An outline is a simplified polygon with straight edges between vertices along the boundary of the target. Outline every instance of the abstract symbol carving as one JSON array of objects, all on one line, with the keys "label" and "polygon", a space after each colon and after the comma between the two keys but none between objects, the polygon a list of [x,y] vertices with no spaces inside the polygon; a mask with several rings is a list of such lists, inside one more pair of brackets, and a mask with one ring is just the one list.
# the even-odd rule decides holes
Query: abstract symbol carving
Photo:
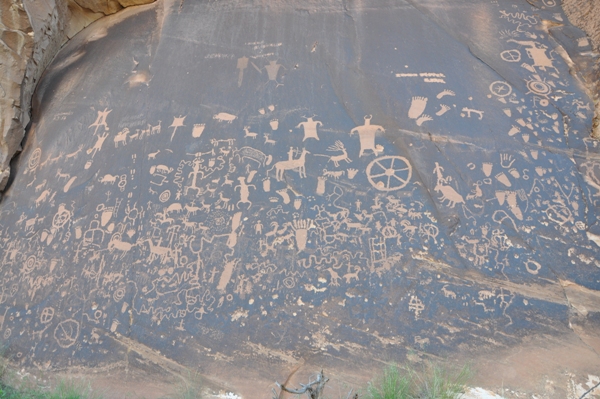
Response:
[{"label": "abstract symbol carving", "polygon": [[57,341],[58,345],[63,348],[67,348],[73,345],[76,341],[79,334],[79,323],[72,319],[68,319],[58,324],[54,332],[54,336]]},{"label": "abstract symbol carving", "polygon": [[514,49],[510,50],[507,50],[502,52],[500,55],[503,60],[509,62],[516,62],[520,61],[521,57],[521,55],[519,51]]},{"label": "abstract symbol carving", "polygon": [[51,322],[54,316],[54,309],[50,307],[47,307],[42,310],[40,317],[40,322],[44,324]]},{"label": "abstract symbol carving", "polygon": [[28,166],[30,170],[32,170],[36,168],[39,164],[39,163],[41,156],[41,150],[40,148],[36,148],[31,155],[28,161]]},{"label": "abstract symbol carving", "polygon": [[368,164],[366,171],[367,177],[372,186],[381,191],[392,191],[400,189],[407,185],[412,175],[412,167],[406,158],[399,156],[384,156],[374,160]]},{"label": "abstract symbol carving", "polygon": [[495,81],[490,84],[489,89],[491,93],[499,97],[505,97],[511,94],[512,92],[512,88],[508,83],[501,81]]}]

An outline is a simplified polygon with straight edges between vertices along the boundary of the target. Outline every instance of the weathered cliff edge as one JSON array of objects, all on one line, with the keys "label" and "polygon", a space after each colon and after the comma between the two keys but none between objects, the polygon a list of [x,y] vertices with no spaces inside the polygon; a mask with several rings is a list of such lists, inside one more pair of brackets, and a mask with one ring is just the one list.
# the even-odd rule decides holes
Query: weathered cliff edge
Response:
[{"label": "weathered cliff edge", "polygon": [[113,14],[128,6],[152,3],[155,0],[50,0],[43,2],[31,0],[9,0],[0,2],[0,190],[4,189],[9,179],[11,159],[20,148],[20,144],[25,134],[25,128],[29,122],[32,94],[41,75],[62,45],[73,36],[92,22],[106,15]]},{"label": "weathered cliff edge", "polygon": [[[583,30],[590,38],[592,47],[594,52],[600,53],[600,3],[596,0],[563,0],[562,6],[571,23]],[[584,77],[588,88],[590,92],[590,96],[593,100],[595,105],[595,113],[592,136],[600,140],[600,63],[597,62],[591,69],[589,77]]]}]

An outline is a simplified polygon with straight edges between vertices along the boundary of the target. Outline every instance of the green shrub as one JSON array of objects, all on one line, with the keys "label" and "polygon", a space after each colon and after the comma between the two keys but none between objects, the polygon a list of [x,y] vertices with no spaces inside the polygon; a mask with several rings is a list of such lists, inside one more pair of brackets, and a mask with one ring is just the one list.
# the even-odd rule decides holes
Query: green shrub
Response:
[{"label": "green shrub", "polygon": [[387,366],[381,374],[368,384],[365,397],[369,399],[457,399],[461,397],[472,375],[470,367],[466,365],[459,369],[448,367],[435,363],[428,363],[418,371],[411,368],[400,369],[397,365]]},{"label": "green shrub", "polygon": [[411,383],[411,379],[409,374],[400,371],[396,365],[392,365],[387,367],[383,370],[382,374],[369,383],[367,387],[367,393],[366,397],[369,399],[406,399],[410,398]]},{"label": "green shrub", "polygon": [[466,385],[471,378],[472,374],[470,367],[466,365],[459,369],[445,367],[438,364],[431,363],[424,367],[423,372],[415,375],[416,390],[415,397],[422,399],[455,399],[460,398],[465,389]]}]

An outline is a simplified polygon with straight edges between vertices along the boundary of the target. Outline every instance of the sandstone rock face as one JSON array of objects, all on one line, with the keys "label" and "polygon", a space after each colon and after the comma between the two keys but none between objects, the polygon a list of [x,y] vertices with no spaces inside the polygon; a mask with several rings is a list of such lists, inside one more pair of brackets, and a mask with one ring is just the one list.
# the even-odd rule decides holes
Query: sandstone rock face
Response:
[{"label": "sandstone rock face", "polygon": [[[0,259],[2,263],[0,330],[16,362],[52,368],[160,364],[168,369],[198,367],[214,378],[253,374],[261,383],[302,362],[338,369],[351,364],[360,371],[374,359],[388,361],[431,356],[457,356],[459,351],[492,353],[541,338],[565,342],[598,343],[600,166],[598,142],[589,138],[594,108],[579,74],[595,61],[582,31],[569,25],[559,5],[543,0],[472,4],[448,0],[410,2],[378,0],[357,2],[293,0],[273,2],[168,0],[123,11],[97,21],[72,38],[52,60],[37,88],[29,137],[15,166],[15,179],[0,205]],[[600,365],[598,355],[585,346],[574,360],[591,371]],[[568,397],[563,385],[554,397]]]},{"label": "sandstone rock face", "polygon": [[32,53],[33,43],[32,31],[26,11],[20,1],[4,1],[0,6],[0,21],[3,25],[0,34],[0,72],[0,86],[2,91],[0,98],[0,189],[4,188],[10,174],[9,162],[20,144],[24,132],[22,120],[28,112],[27,106],[23,107],[21,101],[21,86],[25,69]]},{"label": "sandstone rock face", "polygon": [[[589,36],[593,50],[597,53],[600,53],[600,2],[593,0],[564,0],[562,6],[571,22],[575,25],[583,30]],[[599,59],[600,55],[596,54],[596,58],[595,65],[589,68],[589,73],[584,76],[590,91],[590,95],[594,100],[596,110],[592,134],[596,139],[600,139],[600,63]]]},{"label": "sandstone rock face", "polygon": [[71,37],[86,26],[101,17],[118,11],[127,6],[150,3],[155,0],[127,0],[122,2],[93,0],[50,0],[42,2],[31,0],[6,0],[0,6],[0,33],[2,72],[0,83],[3,91],[0,101],[0,191],[4,189],[10,174],[10,160],[20,148],[20,144],[24,136],[25,128],[29,122],[29,114],[33,92],[41,75],[60,47]]}]

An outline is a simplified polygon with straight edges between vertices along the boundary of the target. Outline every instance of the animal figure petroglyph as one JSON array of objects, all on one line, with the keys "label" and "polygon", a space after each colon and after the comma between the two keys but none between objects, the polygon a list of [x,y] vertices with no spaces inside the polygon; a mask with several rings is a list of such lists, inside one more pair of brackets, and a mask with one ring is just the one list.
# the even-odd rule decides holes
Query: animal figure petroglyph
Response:
[{"label": "animal figure petroglyph", "polygon": [[59,180],[63,178],[67,180],[69,180],[71,176],[70,174],[65,173],[61,173],[62,171],[63,170],[59,168],[56,174],[57,180]]},{"label": "animal figure petroglyph", "polygon": [[332,177],[336,180],[338,180],[342,175],[343,177],[344,172],[343,170],[341,171],[328,171],[327,169],[323,169],[323,176],[328,177]]},{"label": "animal figure petroglyph", "polygon": [[110,242],[109,242],[107,247],[110,253],[112,253],[116,250],[118,250],[122,252],[121,256],[120,257],[121,259],[133,248],[134,244],[122,241],[121,238],[120,234],[116,234],[111,237],[111,238]]},{"label": "animal figure petroglyph", "polygon": [[336,155],[331,156],[327,155],[316,154],[316,156],[324,156],[329,158],[327,162],[334,162],[335,167],[339,167],[339,162],[344,161],[347,163],[353,162],[348,156],[346,149],[344,145],[340,140],[336,140],[335,144],[328,147],[326,151],[342,151],[342,154]]},{"label": "animal figure petroglyph", "polygon": [[159,120],[157,125],[153,126],[151,126],[150,133],[150,135],[160,134],[161,130],[161,120]]},{"label": "animal figure petroglyph", "polygon": [[331,268],[326,269],[326,271],[328,271],[331,277],[331,282],[329,283],[333,286],[338,286],[340,285],[339,282],[341,279],[341,278],[337,272],[333,269]]},{"label": "animal figure petroglyph", "polygon": [[105,184],[114,184],[119,176],[115,175],[106,174],[106,175],[98,179],[99,182]]},{"label": "animal figure petroglyph", "polygon": [[130,132],[128,128],[124,128],[123,130],[118,133],[117,134],[114,138],[115,149],[116,148],[118,148],[119,143],[123,143],[123,145],[127,145],[127,136]]},{"label": "animal figure petroglyph", "polygon": [[256,139],[258,133],[250,132],[249,130],[249,126],[245,126],[243,129],[245,133],[244,137],[253,138],[251,139]]},{"label": "animal figure petroglyph", "polygon": [[45,189],[35,201],[36,207],[39,207],[40,204],[48,199],[50,195],[51,191],[50,189]]},{"label": "animal figure petroglyph", "polygon": [[[362,268],[358,266],[349,265],[348,268],[348,273],[344,274],[343,277],[345,280],[347,285],[348,284],[353,280],[351,279],[355,279],[358,281],[359,279],[358,275]],[[355,270],[352,273],[351,270]]]},{"label": "animal figure petroglyph", "polygon": [[181,204],[177,203],[174,203],[170,205],[165,209],[165,214],[170,214],[168,213],[174,212],[178,213],[182,211],[182,207]]},{"label": "animal figure petroglyph", "polygon": [[276,144],[276,141],[272,139],[269,138],[269,134],[266,134],[265,132],[264,136],[265,140],[265,144],[269,144],[273,145]]},{"label": "animal figure petroglyph", "polygon": [[276,177],[278,181],[283,180],[284,171],[288,170],[297,171],[299,174],[300,178],[306,178],[305,161],[306,154],[311,153],[307,150],[303,149],[301,154],[299,158],[290,160],[280,161],[275,164],[274,167],[276,170]]},{"label": "animal figure petroglyph", "polygon": [[262,166],[268,166],[272,161],[272,156],[268,154],[268,156],[259,150],[251,147],[246,146],[239,149],[233,151],[234,156],[238,157],[241,162],[245,159],[253,160]]},{"label": "animal figure petroglyph", "polygon": [[237,116],[228,113],[222,112],[213,116],[213,119],[218,120],[216,121],[223,122],[231,123],[234,121],[233,120],[237,119]]},{"label": "animal figure petroglyph", "polygon": [[463,109],[462,107],[462,112],[466,113],[467,117],[470,118],[472,113],[476,113],[477,114],[479,118],[477,119],[482,120],[483,118],[484,111],[477,110],[465,107]]},{"label": "animal figure petroglyph", "polygon": [[457,297],[456,293],[452,291],[447,289],[447,285],[444,285],[441,290],[442,294],[447,298],[456,299]]},{"label": "animal figure petroglyph", "polygon": [[450,177],[446,178],[443,177],[442,173],[444,169],[440,166],[438,162],[435,162],[436,168],[435,166],[434,172],[437,176],[437,182],[434,191],[441,193],[440,202],[448,201],[447,207],[448,206],[452,208],[458,203],[465,203],[464,199],[453,187],[443,184],[448,182],[451,178]]},{"label": "animal figure petroglyph", "polygon": [[171,249],[167,247],[163,247],[159,245],[155,245],[150,238],[139,241],[142,243],[147,242],[150,250],[150,254],[148,258],[148,262],[153,262],[155,259],[160,258],[161,262],[164,262],[165,258],[170,257]]}]

